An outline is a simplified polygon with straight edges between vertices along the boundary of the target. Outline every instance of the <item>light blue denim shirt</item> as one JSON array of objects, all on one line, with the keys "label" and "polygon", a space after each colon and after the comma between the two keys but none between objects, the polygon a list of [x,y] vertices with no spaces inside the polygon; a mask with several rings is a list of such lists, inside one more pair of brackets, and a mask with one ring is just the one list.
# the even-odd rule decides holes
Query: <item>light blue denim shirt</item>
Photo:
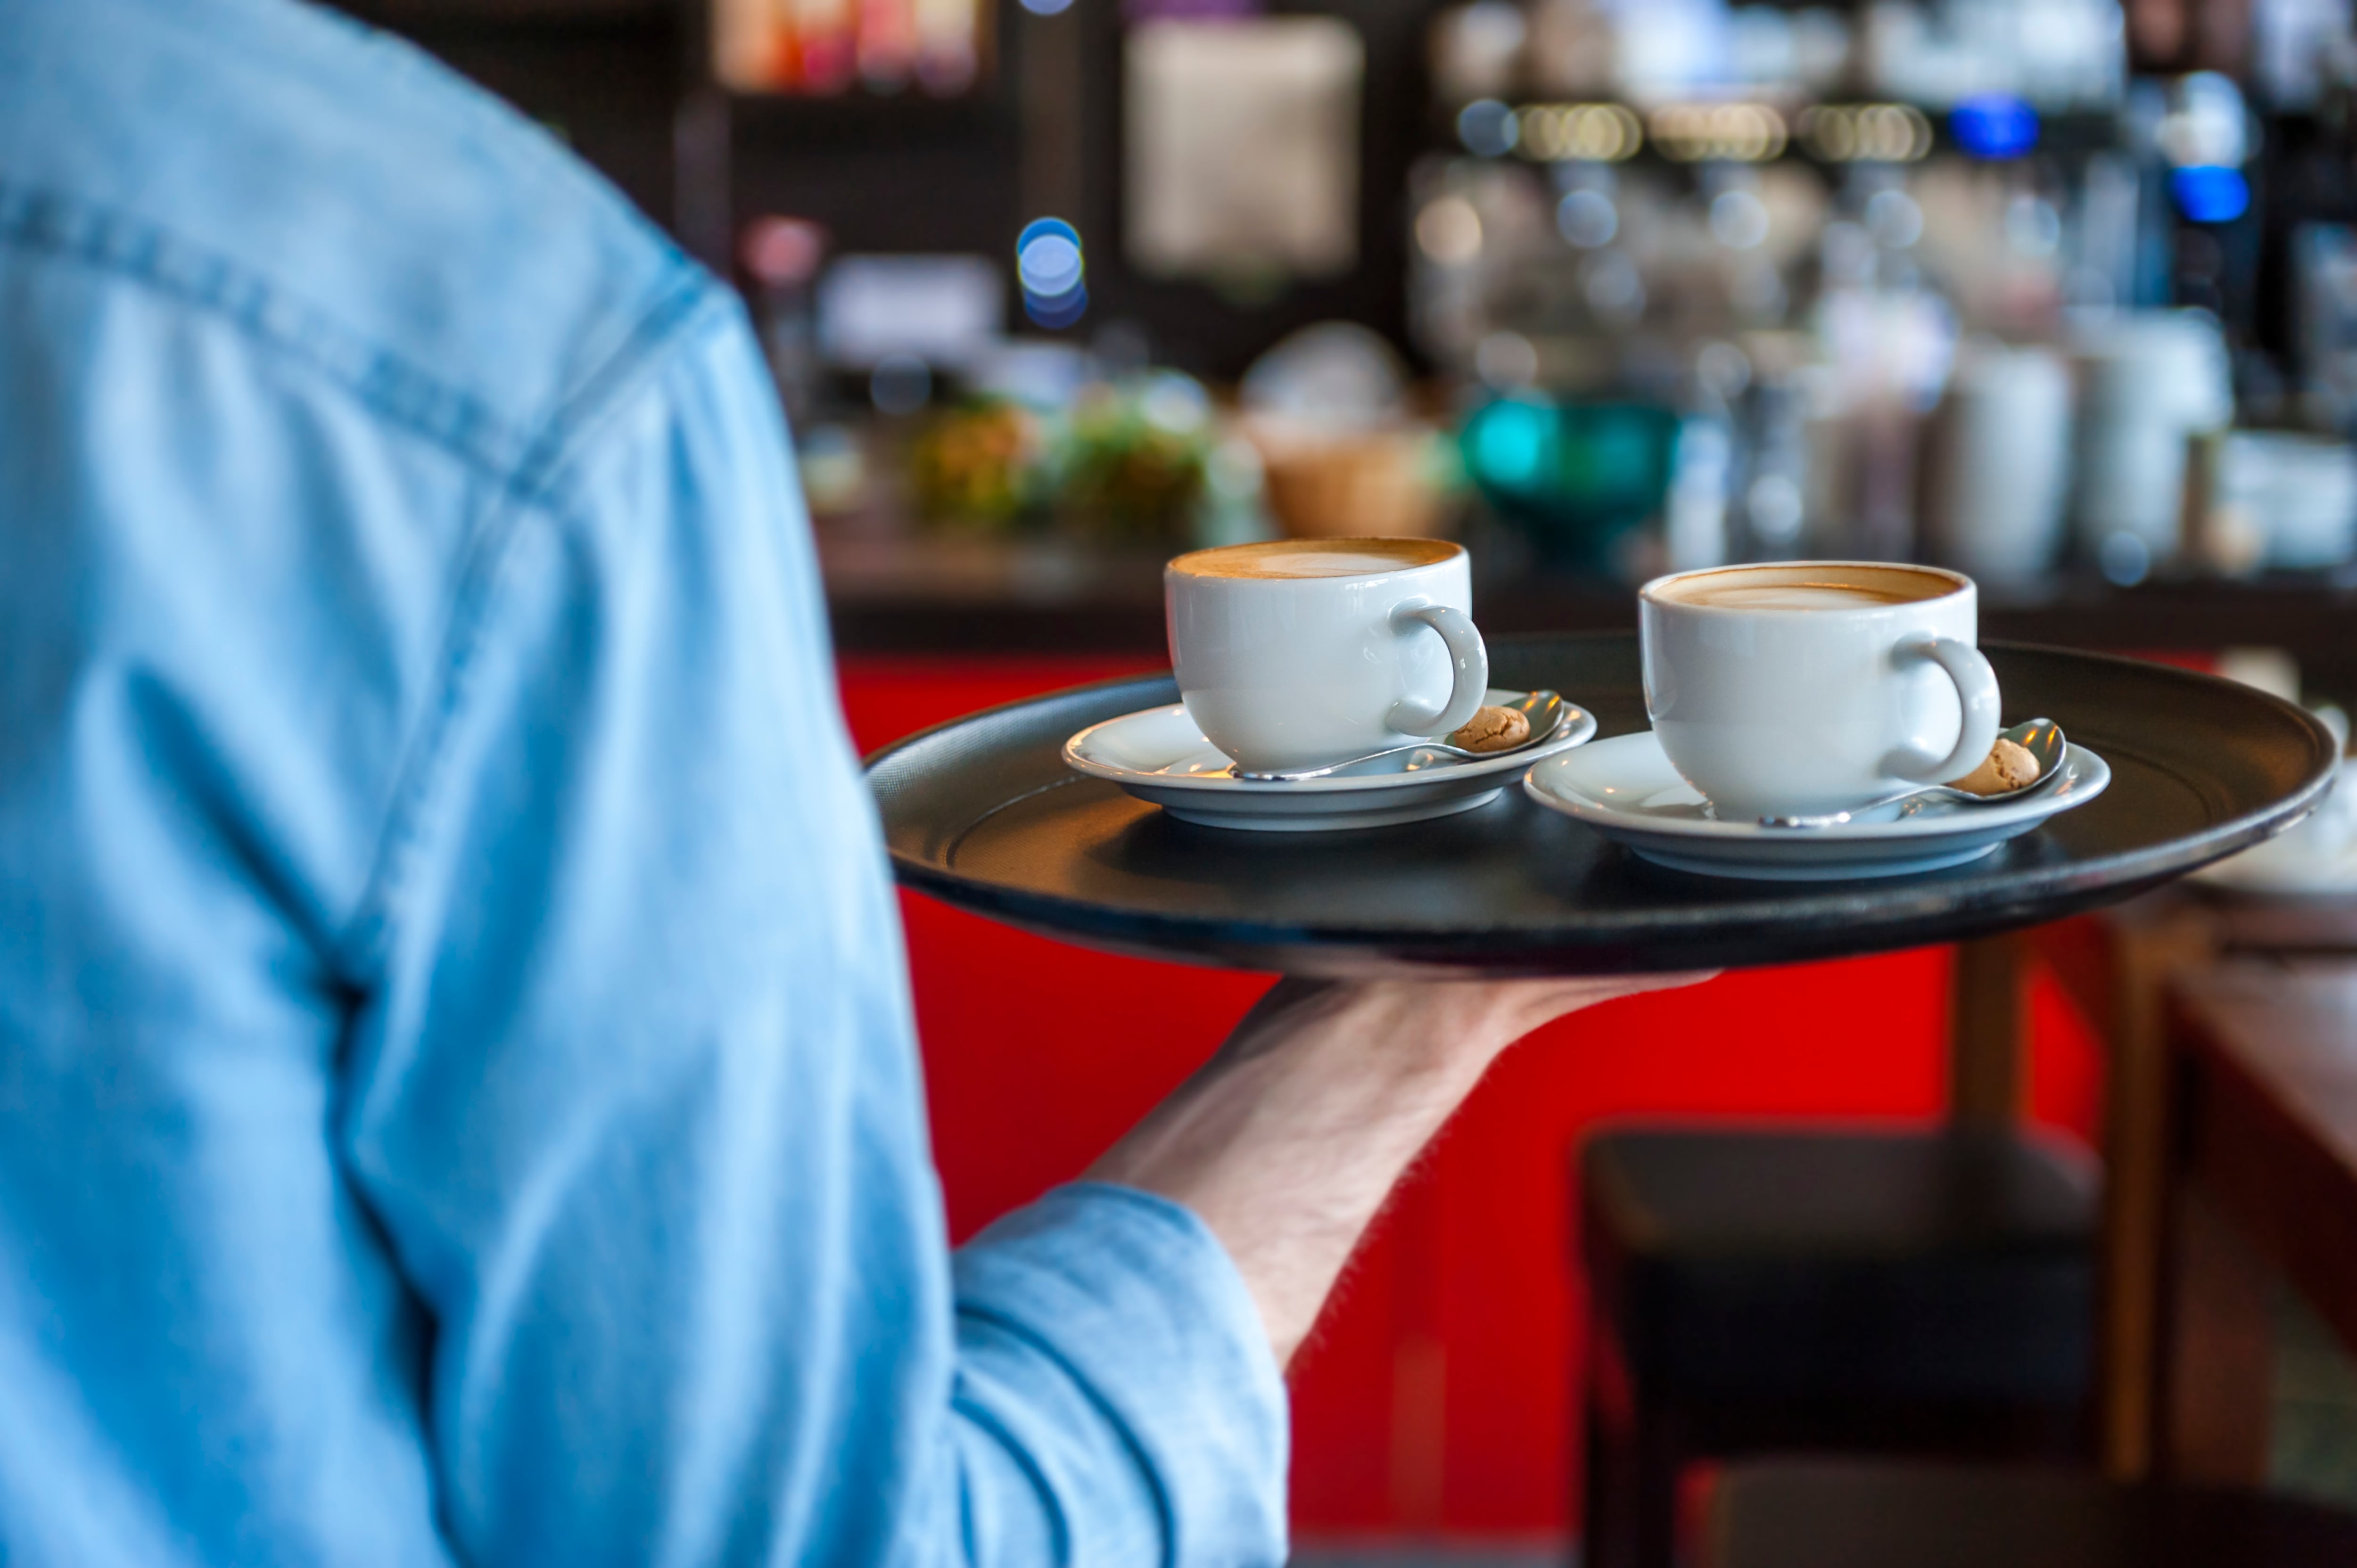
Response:
[{"label": "light blue denim shirt", "polygon": [[0,0],[0,1561],[14,1568],[136,1564],[1268,1563],[1283,1555],[1284,1391],[1247,1293],[1211,1236],[1182,1208],[1113,1187],[1065,1187],[952,1257],[929,1158],[896,918],[873,815],[835,707],[813,562],[777,407],[737,305],[548,139],[405,48],[285,0]]}]

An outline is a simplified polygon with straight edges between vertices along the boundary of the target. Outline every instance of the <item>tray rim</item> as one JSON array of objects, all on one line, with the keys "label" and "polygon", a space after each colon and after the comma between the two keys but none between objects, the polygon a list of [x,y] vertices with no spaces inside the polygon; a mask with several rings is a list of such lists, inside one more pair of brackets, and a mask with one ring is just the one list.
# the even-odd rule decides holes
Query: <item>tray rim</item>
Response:
[{"label": "tray rim", "polygon": [[[1491,975],[1576,972],[1556,962],[1485,960],[1502,941],[1523,953],[1592,951],[1601,955],[1631,940],[1676,940],[1698,923],[1670,911],[1583,940],[1576,925],[1542,934],[1523,927],[1458,927],[1412,931],[1270,921],[1226,922],[1135,909],[968,877],[886,843],[896,882],[952,905],[1071,944],[1208,967],[1308,973],[1372,972]],[[1910,923],[1938,918],[1964,937],[2040,923],[2129,897],[2279,833],[2307,817],[2333,784],[2340,759],[2331,731],[2299,704],[2217,675],[2153,660],[2053,645],[1997,639],[1981,647],[2125,667],[2147,677],[2232,688],[2241,698],[2271,706],[2305,734],[2310,745],[2309,775],[2298,789],[2268,811],[2237,816],[2179,842],[2175,851],[2155,865],[2150,849],[2131,851],[2020,874],[2006,886],[1961,891],[1951,882],[1918,886],[1930,895],[1919,911],[1893,906],[1910,889],[1906,879],[1860,884],[1850,900],[1832,892],[1839,884],[1818,884],[1825,917],[1835,919],[1849,903],[1895,934],[1886,942],[1865,941],[1847,950],[1860,954],[1958,938],[1918,936]],[[896,756],[963,725],[1041,703],[1173,679],[1168,669],[1080,683],[959,714],[877,748],[861,759],[866,780]],[[1783,883],[1728,884],[1749,896],[1709,905],[1709,922],[1732,927],[1773,919],[1772,907],[1792,893]],[[1632,642],[1634,632],[1527,633],[1496,639],[1499,644]],[[2035,917],[2007,913],[2028,898],[2044,906]],[[1084,776],[1071,772],[1042,789],[1081,782]],[[1310,961],[1297,966],[1280,961],[1288,953]]]}]

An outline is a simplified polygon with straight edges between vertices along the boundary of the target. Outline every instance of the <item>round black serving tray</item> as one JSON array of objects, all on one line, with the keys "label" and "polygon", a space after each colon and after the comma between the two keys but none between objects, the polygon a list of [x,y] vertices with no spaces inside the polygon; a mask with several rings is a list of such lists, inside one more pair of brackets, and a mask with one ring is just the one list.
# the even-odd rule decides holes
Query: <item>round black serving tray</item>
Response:
[{"label": "round black serving tray", "polygon": [[[1287,835],[1193,827],[1063,765],[1062,742],[1088,724],[1178,699],[1168,675],[1108,682],[973,714],[885,747],[866,766],[902,884],[978,913],[1077,943],[1159,958],[1311,975],[1601,973],[1814,960],[1984,935],[2118,900],[2269,836],[2307,814],[2329,787],[2338,757],[2330,731],[2297,706],[2222,680],[2140,661],[2040,648],[1989,644],[2009,721],[2044,714],[2110,763],[2114,782],[2104,794],[1971,865],[1914,876],[1826,883],[1760,883],[1704,877],[1653,866],[1514,789],[1482,809],[1406,826]],[[1645,727],[1636,639],[1614,636],[1493,639],[1492,682],[1515,689],[1553,688],[1597,714],[1603,737]]]}]

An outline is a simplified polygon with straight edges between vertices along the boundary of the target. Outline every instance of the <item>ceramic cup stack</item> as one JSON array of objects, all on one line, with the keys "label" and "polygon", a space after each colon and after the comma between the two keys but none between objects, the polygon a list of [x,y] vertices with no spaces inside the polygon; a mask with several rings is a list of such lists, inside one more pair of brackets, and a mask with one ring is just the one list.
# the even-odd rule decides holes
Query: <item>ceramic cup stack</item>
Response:
[{"label": "ceramic cup stack", "polygon": [[2087,332],[2075,351],[2081,377],[2076,512],[2081,546],[2115,580],[2133,582],[2177,553],[2180,542],[2188,438],[2230,423],[2233,412],[2230,363],[2216,318],[2204,312],[2187,310],[2128,315]]},{"label": "ceramic cup stack", "polygon": [[1976,343],[1961,356],[1934,429],[1925,519],[1927,542],[1936,560],[1982,581],[2005,584],[2037,581],[2050,571],[2060,552],[2070,479],[2072,385],[2068,362],[2050,349]]}]

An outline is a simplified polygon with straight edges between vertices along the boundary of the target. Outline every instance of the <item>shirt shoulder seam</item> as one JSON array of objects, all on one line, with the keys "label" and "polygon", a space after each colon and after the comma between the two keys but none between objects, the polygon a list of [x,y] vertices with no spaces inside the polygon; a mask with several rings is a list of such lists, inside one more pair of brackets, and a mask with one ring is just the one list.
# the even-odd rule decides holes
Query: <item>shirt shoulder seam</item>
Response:
[{"label": "shirt shoulder seam", "polygon": [[346,975],[363,979],[379,967],[421,824],[444,774],[449,733],[469,702],[474,668],[500,599],[501,581],[517,533],[532,517],[561,521],[571,516],[574,500],[562,483],[569,466],[588,443],[634,410],[681,353],[723,317],[721,295],[694,272],[691,285],[674,291],[657,304],[549,423],[518,467],[516,480],[497,495],[464,545],[464,562],[436,663],[430,705],[403,757],[367,883],[330,951]]},{"label": "shirt shoulder seam", "polygon": [[0,177],[0,246],[29,252],[108,274],[226,324],[255,345],[305,365],[390,424],[422,436],[498,486],[526,484],[531,445],[526,434],[468,392],[337,320],[283,285],[147,220],[49,188],[29,186]]},{"label": "shirt shoulder seam", "polygon": [[718,317],[722,293],[704,271],[683,263],[609,354],[529,429],[501,419],[478,399],[360,334],[255,271],[179,237],[158,223],[0,176],[0,248],[29,252],[108,274],[222,321],[256,345],[309,368],[390,425],[420,436],[475,472],[490,489],[490,503],[460,541],[458,585],[447,609],[426,711],[396,762],[393,785],[360,898],[328,950],[347,976],[363,972],[379,949],[417,814],[431,792],[445,736],[465,700],[469,665],[495,598],[500,566],[521,520],[535,513],[564,515],[572,502],[561,486],[566,467],[587,437],[624,413],[703,320]]}]

